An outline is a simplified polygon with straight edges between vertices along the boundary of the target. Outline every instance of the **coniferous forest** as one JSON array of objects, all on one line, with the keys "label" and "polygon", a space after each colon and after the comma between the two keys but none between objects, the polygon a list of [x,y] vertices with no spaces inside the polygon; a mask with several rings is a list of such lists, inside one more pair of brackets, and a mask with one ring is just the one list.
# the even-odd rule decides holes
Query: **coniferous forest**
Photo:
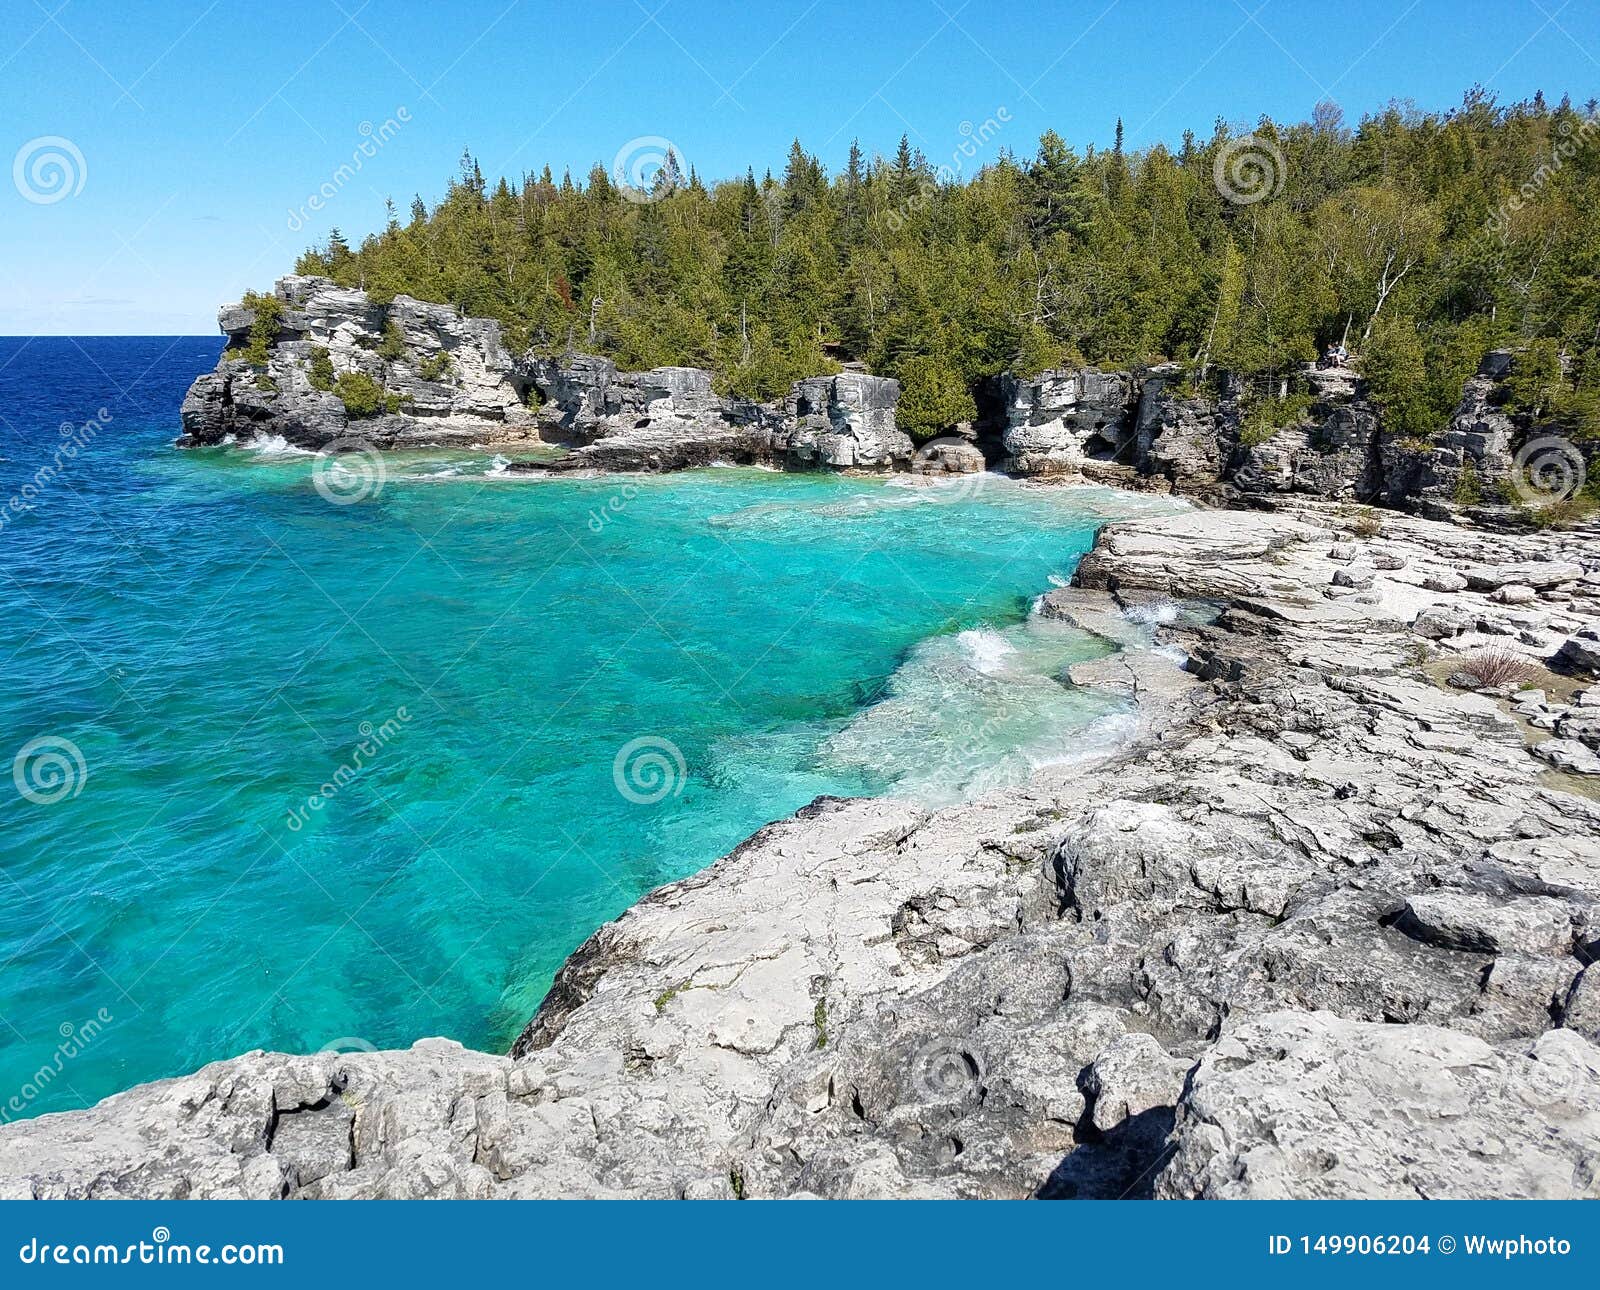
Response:
[{"label": "coniferous forest", "polygon": [[1250,388],[1282,395],[1288,374],[1331,344],[1346,340],[1393,430],[1421,438],[1441,428],[1485,350],[1520,348],[1517,397],[1575,434],[1600,434],[1600,124],[1595,105],[1534,99],[1504,107],[1476,89],[1453,111],[1428,114],[1398,103],[1351,126],[1333,103],[1319,104],[1310,121],[1185,135],[1178,149],[1124,150],[1120,121],[1110,147],[1073,144],[1048,131],[1026,155],[998,134],[996,159],[969,174],[936,167],[904,138],[887,158],[852,145],[845,168],[833,175],[796,140],[783,167],[710,183],[668,154],[649,192],[623,190],[601,164],[580,179],[550,171],[490,181],[469,153],[437,206],[416,197],[406,219],[391,205],[387,228],[353,248],[336,232],[296,265],[387,299],[401,292],[501,320],[513,345],[604,353],[628,369],[673,364],[712,367],[725,391],[769,399],[796,379],[853,359],[904,382],[901,425],[920,434],[972,417],[978,381],[1004,369],[1028,373],[1069,362],[1118,367],[1169,359],[1185,364],[1196,386],[1233,372]]}]

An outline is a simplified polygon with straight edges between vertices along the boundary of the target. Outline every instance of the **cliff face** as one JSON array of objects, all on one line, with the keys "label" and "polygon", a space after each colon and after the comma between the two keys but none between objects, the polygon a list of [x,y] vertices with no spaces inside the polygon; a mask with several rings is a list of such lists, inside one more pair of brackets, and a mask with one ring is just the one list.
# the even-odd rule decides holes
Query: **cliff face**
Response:
[{"label": "cliff face", "polygon": [[[978,469],[984,455],[1014,475],[1086,479],[1132,487],[1169,489],[1219,502],[1279,502],[1292,497],[1365,502],[1447,519],[1462,515],[1491,524],[1516,518],[1504,499],[1517,480],[1515,453],[1542,431],[1509,409],[1506,384],[1516,358],[1495,351],[1468,382],[1447,429],[1423,444],[1387,432],[1356,371],[1346,368],[1302,372],[1311,402],[1299,419],[1262,437],[1247,432],[1246,406],[1231,382],[1215,397],[1185,389],[1174,363],[1129,372],[1062,367],[1026,380],[1004,373],[985,388],[987,451],[955,434],[918,449],[896,423],[899,382],[854,371],[800,380],[784,399],[767,404],[717,394],[711,372],[684,366],[625,373],[608,359],[578,353],[559,360],[507,351],[496,323],[402,296],[385,306],[322,278],[287,277],[277,285],[278,318],[262,337],[257,310],[230,305],[219,316],[230,343],[214,372],[197,379],[183,405],[184,447],[273,435],[315,450],[355,439],[381,448],[453,445],[562,445],[572,450],[560,458],[513,461],[514,471],[665,471],[722,462],[791,468],[954,473]],[[356,377],[367,383],[364,405],[347,386]],[[1598,445],[1581,443],[1568,450],[1594,456]]]},{"label": "cliff face", "polygon": [[[387,306],[373,303],[364,292],[340,288],[318,277],[285,277],[277,285],[278,316],[265,345],[265,364],[254,365],[247,350],[260,312],[238,304],[223,308],[218,321],[229,342],[214,372],[197,379],[182,407],[183,446],[205,446],[278,434],[297,446],[320,449],[352,436],[382,447],[432,446],[526,437],[534,422],[524,403],[531,383],[512,361],[493,320],[460,317],[453,308],[400,296]],[[369,379],[382,400],[368,415],[352,415],[338,392],[337,378],[359,374]],[[324,354],[332,380],[317,381],[318,358]]]},{"label": "cliff face", "polygon": [[672,470],[720,461],[869,470],[911,466],[913,443],[895,424],[899,382],[854,372],[802,379],[783,402],[764,404],[717,395],[709,371],[678,366],[623,373],[608,359],[578,354],[559,362],[506,350],[497,323],[401,295],[385,306],[321,277],[285,277],[275,287],[276,315],[263,325],[262,309],[235,304],[220,311],[219,324],[230,341],[215,370],[195,381],[183,404],[181,447],[201,447],[276,435],[301,448],[325,449],[356,440],[380,448],[551,443],[574,449],[556,462],[517,462],[519,470]]},{"label": "cliff face", "polygon": [[[23,1197],[793,1196],[1579,1197],[1600,1195],[1600,910],[1600,684],[1551,671],[1530,689],[1462,690],[1437,684],[1451,656],[1498,643],[1535,662],[1600,673],[1600,556],[1570,534],[1493,534],[1391,514],[1379,533],[1352,531],[1337,505],[1290,502],[1277,512],[1198,510],[1106,528],[1070,588],[1049,592],[1039,611],[1124,643],[1121,652],[1070,669],[1069,684],[1115,688],[1136,707],[1135,742],[1098,763],[1042,769],[1031,782],[933,813],[906,802],[821,800],[760,832],[705,871],[655,891],[579,948],[509,1055],[478,1054],[438,1039],[390,1053],[248,1054],[72,1112],[0,1127],[0,1195]],[[1215,615],[1171,614],[1172,599],[1209,601]]]},{"label": "cliff face", "polygon": [[[1517,484],[1515,452],[1542,432],[1535,423],[1510,411],[1506,383],[1514,368],[1514,355],[1496,350],[1465,384],[1460,402],[1445,431],[1423,444],[1386,432],[1380,411],[1367,397],[1358,373],[1348,368],[1304,370],[1312,402],[1302,417],[1256,441],[1245,435],[1242,401],[1231,387],[1218,398],[1196,396],[1177,387],[1177,366],[1165,365],[1130,374],[1082,369],[1049,370],[1029,382],[1003,376],[1006,409],[1004,469],[1022,475],[1074,475],[1124,486],[1169,488],[1226,503],[1298,497],[1377,504],[1446,520],[1464,514],[1489,523],[1512,518],[1503,496]],[[1576,444],[1570,450],[1594,457],[1597,445]]]},{"label": "cliff face", "polygon": [[896,380],[849,372],[797,381],[785,402],[765,404],[716,394],[709,371],[671,366],[633,373],[619,371],[611,360],[577,354],[565,360],[534,359],[528,364],[532,380],[545,400],[539,414],[539,430],[544,441],[568,444],[574,451],[553,462],[513,462],[514,471],[629,470],[663,471],[720,462],[810,468],[882,470],[909,467],[913,456],[913,441],[894,424],[900,386]]}]

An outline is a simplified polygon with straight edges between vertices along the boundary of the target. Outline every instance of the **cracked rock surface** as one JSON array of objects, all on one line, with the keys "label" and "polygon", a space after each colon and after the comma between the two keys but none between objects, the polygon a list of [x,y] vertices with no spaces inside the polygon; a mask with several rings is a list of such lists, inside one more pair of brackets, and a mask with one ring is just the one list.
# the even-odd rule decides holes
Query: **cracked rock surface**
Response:
[{"label": "cracked rock surface", "polygon": [[[1541,719],[1600,710],[1600,692],[1569,642],[1600,625],[1600,553],[1582,536],[1485,534],[1392,515],[1364,534],[1334,507],[1308,504],[1276,512],[1192,512],[1113,525],[1042,610],[1129,646],[1113,659],[1073,669],[1069,683],[1112,686],[1139,710],[1134,741],[1106,759],[1041,771],[1030,783],[932,813],[906,801],[824,799],[766,828],[702,873],[655,891],[577,950],[508,1057],[426,1039],[407,1051],[309,1056],[251,1053],[75,1111],[0,1128],[0,1183],[8,1196],[386,1196],[1593,1197],[1600,1157],[1600,824],[1593,779],[1534,756]],[[1531,673],[1494,691],[1443,686],[1486,643],[1518,653]],[[1163,623],[1153,653],[1128,633],[1129,615]],[[1372,576],[1360,590],[1332,581],[1354,563]],[[1531,588],[1533,601],[1494,599],[1505,585]]]}]

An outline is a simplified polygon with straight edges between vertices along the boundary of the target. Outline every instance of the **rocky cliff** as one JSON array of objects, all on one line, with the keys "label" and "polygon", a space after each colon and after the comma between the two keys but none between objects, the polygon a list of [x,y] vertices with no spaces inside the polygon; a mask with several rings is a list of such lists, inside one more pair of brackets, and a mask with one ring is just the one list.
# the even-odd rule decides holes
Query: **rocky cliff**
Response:
[{"label": "rocky cliff", "polygon": [[541,438],[574,449],[558,460],[513,461],[512,470],[560,472],[578,470],[662,471],[713,464],[769,464],[787,467],[874,470],[905,469],[913,459],[913,441],[894,424],[900,388],[896,380],[849,372],[797,381],[783,403],[764,404],[715,394],[710,371],[672,366],[638,373],[620,372],[609,359],[577,354],[565,360],[533,359],[528,364],[534,382],[545,401],[538,418]]},{"label": "rocky cliff", "polygon": [[[1600,553],[1572,535],[1486,533],[1394,514],[1375,527],[1334,504],[1290,501],[1277,511],[1197,511],[1108,527],[1068,588],[1046,594],[1038,610],[1125,645],[1117,654],[1071,668],[1063,683],[1114,688],[1135,710],[1139,732],[1122,752],[934,813],[905,802],[821,800],[760,832],[701,874],[657,890],[578,949],[508,1056],[471,1052],[439,1039],[384,1053],[249,1054],[73,1112],[0,1127],[0,1191],[9,1196],[743,1196],[1571,1197],[1600,1195],[1600,756]],[[1471,673],[1492,645],[1525,665],[1524,678],[1492,687]]]},{"label": "rocky cliff", "polygon": [[214,372],[198,377],[183,402],[180,446],[199,447],[276,435],[301,448],[321,449],[355,437],[379,447],[433,446],[524,438],[532,432],[533,418],[526,405],[530,383],[503,345],[497,322],[460,316],[453,308],[398,296],[388,305],[375,304],[364,292],[340,288],[322,277],[281,278],[270,304],[227,306],[218,317],[228,343]]},{"label": "rocky cliff", "polygon": [[295,446],[319,450],[365,444],[385,449],[478,444],[510,448],[542,443],[572,448],[564,457],[515,462],[514,470],[673,470],[717,462],[872,470],[910,467],[914,444],[895,424],[899,382],[854,371],[797,381],[786,400],[765,404],[718,395],[709,372],[684,366],[623,373],[608,359],[576,353],[560,361],[507,350],[497,323],[400,295],[386,305],[320,277],[290,277],[279,280],[272,298],[223,307],[218,321],[229,342],[214,371],[197,379],[183,403],[181,447],[204,447],[277,435]]},{"label": "rocky cliff", "polygon": [[[853,370],[799,380],[784,400],[759,403],[717,393],[711,372],[683,366],[626,373],[608,359],[577,353],[560,359],[508,351],[496,323],[400,296],[386,306],[320,277],[286,277],[278,283],[271,308],[230,305],[219,316],[230,342],[215,371],[198,379],[184,402],[182,446],[203,446],[273,434],[301,447],[495,445],[511,453],[539,443],[571,450],[553,459],[543,452],[512,462],[513,471],[664,471],[724,462],[793,468],[961,473],[992,462],[1013,475],[1088,479],[1132,487],[1168,489],[1227,504],[1301,497],[1364,502],[1444,518],[1516,523],[1517,451],[1542,435],[1539,426],[1510,408],[1506,383],[1517,360],[1507,352],[1492,352],[1468,383],[1446,430],[1423,444],[1387,433],[1355,370],[1339,368],[1298,372],[1303,408],[1281,428],[1252,428],[1239,384],[1223,377],[1219,393],[1188,389],[1175,363],[1131,371],[1061,367],[1028,379],[1002,373],[982,393],[989,413],[972,438],[948,434],[919,449],[896,424],[899,382]],[[1575,462],[1600,452],[1599,441],[1566,445]]]}]

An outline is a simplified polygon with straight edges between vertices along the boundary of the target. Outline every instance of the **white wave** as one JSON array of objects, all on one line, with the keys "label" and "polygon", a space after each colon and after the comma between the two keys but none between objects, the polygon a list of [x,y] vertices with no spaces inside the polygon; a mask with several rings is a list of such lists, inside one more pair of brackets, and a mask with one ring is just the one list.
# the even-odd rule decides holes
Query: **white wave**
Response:
[{"label": "white wave", "polygon": [[502,454],[496,454],[492,459],[484,472],[485,476],[495,476],[507,474],[510,464],[510,459]]},{"label": "white wave", "polygon": [[242,445],[247,450],[264,457],[279,457],[312,456],[317,455],[310,450],[289,444],[285,437],[280,434],[258,435]]},{"label": "white wave", "polygon": [[1175,601],[1168,599],[1130,606],[1124,610],[1124,617],[1133,622],[1148,626],[1166,625],[1175,622],[1179,615],[1180,607]]},{"label": "white wave", "polygon": [[1004,670],[1007,659],[1016,654],[1016,647],[999,632],[988,628],[975,628],[958,633],[957,639],[965,652],[969,665],[975,670],[985,675],[995,675]]},{"label": "white wave", "polygon": [[1048,577],[1048,581],[1054,588],[1066,588],[1071,586],[1071,578],[1052,573]]}]

